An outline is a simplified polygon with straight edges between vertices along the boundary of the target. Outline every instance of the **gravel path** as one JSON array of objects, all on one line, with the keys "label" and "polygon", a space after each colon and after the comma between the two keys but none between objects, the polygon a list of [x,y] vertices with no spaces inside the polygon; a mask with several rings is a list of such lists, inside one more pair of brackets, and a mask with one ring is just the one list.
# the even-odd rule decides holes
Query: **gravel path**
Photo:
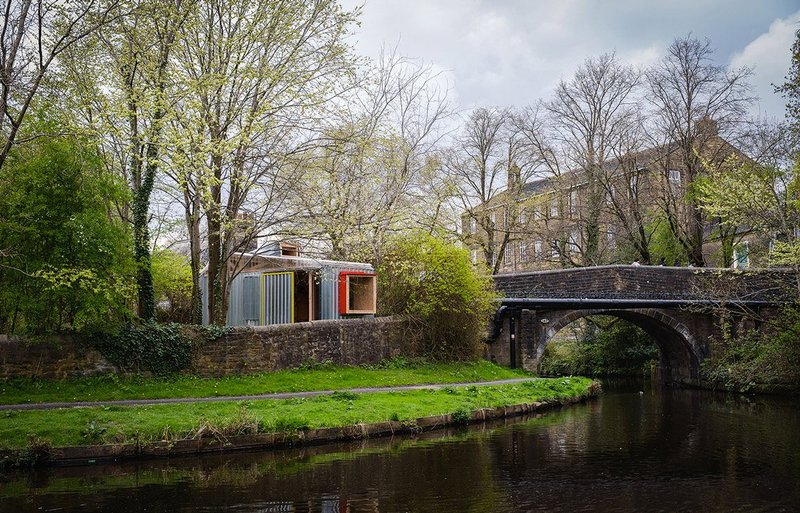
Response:
[{"label": "gravel path", "polygon": [[269,393],[265,394],[187,398],[137,399],[100,401],[39,403],[17,404],[0,405],[0,411],[17,410],[41,410],[65,408],[88,407],[121,405],[125,406],[140,405],[152,405],[182,403],[217,402],[231,401],[283,399],[311,397],[325,395],[331,395],[335,392],[365,393],[390,392],[397,392],[417,390],[435,390],[448,387],[484,386],[521,383],[535,380],[537,378],[514,378],[502,380],[478,382],[431,384],[362,388],[354,388],[335,390],[326,390],[295,392]]}]

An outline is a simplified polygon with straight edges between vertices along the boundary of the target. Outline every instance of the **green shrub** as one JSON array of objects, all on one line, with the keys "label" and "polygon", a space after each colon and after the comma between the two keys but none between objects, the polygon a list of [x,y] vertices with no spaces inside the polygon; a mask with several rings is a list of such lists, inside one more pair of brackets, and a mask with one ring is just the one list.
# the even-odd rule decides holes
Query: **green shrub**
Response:
[{"label": "green shrub", "polygon": [[435,359],[453,360],[477,358],[481,353],[481,344],[485,338],[489,319],[497,306],[494,301],[497,297],[487,270],[483,266],[473,266],[468,251],[436,237],[423,233],[396,239],[390,243],[378,268],[379,286],[379,311],[383,314],[400,314],[407,315],[418,321],[417,335],[424,341],[427,355]]},{"label": "green shrub", "polygon": [[541,369],[544,375],[642,375],[654,364],[658,357],[658,350],[651,337],[641,329],[631,323],[616,318],[604,316],[585,318],[586,327],[578,337],[567,337],[550,343],[545,351]]},{"label": "green shrub", "polygon": [[160,376],[166,376],[186,369],[190,366],[193,346],[216,339],[231,331],[231,328],[216,326],[200,326],[182,325],[175,323],[144,323],[140,324],[128,324],[115,333],[98,335],[92,338],[92,344],[113,364],[123,370],[133,372],[148,372]]},{"label": "green shrub", "polygon": [[[38,139],[14,148],[5,164],[0,182],[0,322],[0,333],[17,333],[30,335],[99,329],[122,324],[133,316],[128,306],[135,293],[133,282],[135,270],[130,250],[131,236],[129,228],[116,213],[116,208],[127,200],[125,183],[104,168],[96,151],[88,142],[72,138],[47,137]],[[47,126],[44,131],[55,133],[62,131],[59,126]]]},{"label": "green shrub", "polygon": [[712,340],[712,355],[701,364],[701,378],[712,386],[743,392],[755,390],[792,390],[796,391],[800,389],[800,310],[795,306],[784,310],[781,314],[764,325],[758,330],[749,330],[737,333],[732,333],[724,340]]}]

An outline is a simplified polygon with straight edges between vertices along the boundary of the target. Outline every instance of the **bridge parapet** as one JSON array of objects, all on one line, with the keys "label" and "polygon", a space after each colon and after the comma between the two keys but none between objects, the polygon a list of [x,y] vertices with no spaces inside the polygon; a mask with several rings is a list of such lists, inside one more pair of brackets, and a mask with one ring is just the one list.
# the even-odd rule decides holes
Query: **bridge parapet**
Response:
[{"label": "bridge parapet", "polygon": [[589,267],[495,275],[494,279],[497,289],[509,298],[665,300],[779,301],[798,294],[794,274],[786,269],[749,270],[743,271],[715,268],[698,268],[651,266],[609,265]]}]

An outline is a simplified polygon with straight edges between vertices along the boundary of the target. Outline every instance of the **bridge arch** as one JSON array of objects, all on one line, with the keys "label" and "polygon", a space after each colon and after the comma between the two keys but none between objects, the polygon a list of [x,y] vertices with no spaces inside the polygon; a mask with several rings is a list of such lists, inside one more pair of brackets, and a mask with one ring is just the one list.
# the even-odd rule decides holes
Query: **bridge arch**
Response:
[{"label": "bridge arch", "polygon": [[667,383],[677,382],[682,383],[697,383],[699,378],[699,366],[706,353],[698,342],[689,327],[669,312],[659,309],[583,309],[579,310],[550,311],[540,319],[547,319],[547,323],[542,325],[536,346],[534,358],[536,370],[539,371],[546,347],[558,332],[576,320],[595,315],[604,315],[613,316],[628,321],[644,330],[653,340],[659,351],[661,379]]}]

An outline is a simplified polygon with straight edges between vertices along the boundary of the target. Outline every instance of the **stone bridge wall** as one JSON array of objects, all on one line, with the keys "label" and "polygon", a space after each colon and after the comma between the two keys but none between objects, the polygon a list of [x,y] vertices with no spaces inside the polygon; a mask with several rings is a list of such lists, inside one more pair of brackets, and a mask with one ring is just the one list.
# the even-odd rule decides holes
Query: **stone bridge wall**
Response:
[{"label": "stone bridge wall", "polygon": [[[547,344],[561,328],[587,315],[612,315],[632,322],[647,332],[659,348],[661,357],[659,367],[663,381],[698,385],[700,365],[712,352],[711,339],[721,337],[718,316],[719,312],[696,305],[666,303],[646,303],[646,300],[678,300],[751,301],[749,307],[759,311],[761,317],[768,316],[775,307],[775,301],[798,297],[794,274],[786,270],[734,271],[728,269],[686,268],[651,266],[626,266],[616,265],[498,275],[494,277],[496,287],[508,298],[525,299],[523,303],[508,301],[499,337],[487,346],[487,356],[498,363],[538,370]],[[736,322],[744,326],[755,326],[747,311],[738,308]],[[582,300],[613,300],[594,304],[603,306],[583,306],[577,301],[553,303],[549,299]],[[514,318],[514,340],[510,321]]]},{"label": "stone bridge wall", "polygon": [[506,297],[525,298],[649,299],[681,299],[685,300],[727,298],[733,297],[754,300],[768,300],[780,297],[794,286],[793,275],[785,270],[749,271],[735,271],[727,269],[617,265],[495,275],[494,279],[496,286]]}]

